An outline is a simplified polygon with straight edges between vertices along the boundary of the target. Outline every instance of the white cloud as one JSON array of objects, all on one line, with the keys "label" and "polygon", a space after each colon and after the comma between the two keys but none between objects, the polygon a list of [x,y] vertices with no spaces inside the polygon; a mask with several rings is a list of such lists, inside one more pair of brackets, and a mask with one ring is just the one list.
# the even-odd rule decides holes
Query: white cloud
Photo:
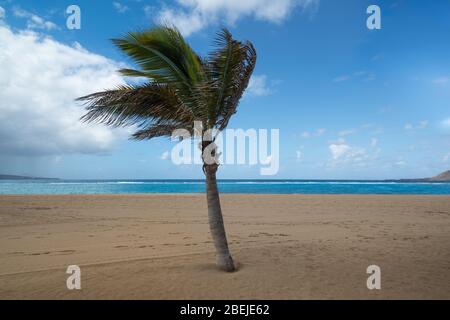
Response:
[{"label": "white cloud", "polygon": [[296,162],[300,163],[301,162],[303,161],[304,154],[303,149],[304,151],[304,147],[303,145],[299,147],[299,148],[296,152]]},{"label": "white cloud", "polygon": [[344,156],[351,150],[350,146],[349,146],[345,144],[331,144],[329,147],[329,149],[332,155],[332,159],[334,160],[338,160]]},{"label": "white cloud", "polygon": [[314,131],[315,132],[310,132],[306,131],[301,134],[301,137],[306,139],[311,137],[315,136],[315,137],[324,135],[326,131],[326,129],[324,128],[320,128]]},{"label": "white cloud", "polygon": [[333,82],[341,82],[346,81],[350,79],[350,76],[346,75],[342,75],[340,76],[339,76],[333,79]]},{"label": "white cloud", "polygon": [[302,138],[306,138],[305,139],[310,137],[312,135],[310,133],[306,131],[307,132],[303,132],[301,135]]},{"label": "white cloud", "polygon": [[54,22],[44,20],[44,19],[38,16],[34,15],[32,15],[28,21],[28,28],[33,29],[41,29],[50,30],[59,28],[53,23]]},{"label": "white cloud", "polygon": [[[160,11],[156,22],[159,23],[174,25],[178,28],[183,35],[188,36],[200,30],[208,24],[208,18],[199,12],[195,11],[189,12],[185,12],[181,10],[176,10],[165,8]],[[146,12],[153,11],[150,7],[146,7]]]},{"label": "white cloud", "polygon": [[450,153],[449,153],[445,155],[444,154],[442,161],[443,162],[445,163],[450,162]]},{"label": "white cloud", "polygon": [[162,153],[160,157],[161,160],[167,160],[169,159],[169,155],[170,155],[168,151],[166,151]]},{"label": "white cloud", "polygon": [[404,129],[407,130],[412,130],[413,129],[413,125],[409,123],[407,124],[405,124]]},{"label": "white cloud", "polygon": [[110,129],[101,125],[83,124],[78,120],[85,111],[74,99],[87,94],[113,87],[125,82],[115,71],[119,68],[119,64],[100,55],[94,54],[84,49],[78,44],[71,46],[66,45],[32,31],[15,32],[4,26],[0,26],[0,51],[2,55],[0,81],[0,155],[58,155],[68,153],[105,153],[111,149],[115,140],[123,131]]},{"label": "white cloud", "polygon": [[13,12],[14,16],[21,18],[26,18],[27,20],[27,28],[30,29],[40,29],[49,30],[58,29],[57,25],[50,21],[48,21],[41,17],[18,7],[14,7]]},{"label": "white cloud", "polygon": [[399,166],[403,166],[407,164],[405,160],[404,161],[403,157],[398,157],[396,163],[395,161],[395,165]]},{"label": "white cloud", "polygon": [[450,118],[446,119],[442,121],[442,125],[445,127],[449,127],[450,129]]},{"label": "white cloud", "polygon": [[[299,8],[304,11],[314,12],[318,9],[319,0],[220,0],[177,0],[178,8],[175,8],[166,6],[159,10],[157,15],[156,22],[161,23],[169,23],[175,25],[186,36],[198,31],[214,23],[224,23],[233,24],[243,17],[252,17],[256,19],[276,23],[280,23],[292,13],[294,9]],[[153,13],[156,11],[152,7],[148,6],[144,8],[146,13]]]},{"label": "white cloud", "polygon": [[356,132],[354,129],[349,129],[341,131],[339,133],[340,136],[347,136],[352,134]]},{"label": "white cloud", "polygon": [[326,129],[324,128],[319,128],[318,130],[317,128],[315,135],[318,136],[322,136],[326,131]]},{"label": "white cloud", "polygon": [[374,149],[375,146],[372,141],[372,150],[366,150],[365,148],[355,147],[351,146],[346,143],[344,139],[339,139],[338,141],[333,143],[329,144],[329,150],[331,154],[331,160],[327,162],[327,166],[332,167],[339,165],[348,165],[360,167],[365,167],[374,162],[378,157],[382,149],[378,148]]},{"label": "white cloud", "polygon": [[257,96],[265,96],[269,95],[273,93],[272,88],[268,85],[267,80],[267,76],[265,75],[255,75],[251,77],[246,93],[250,95]]},{"label": "white cloud", "polygon": [[424,121],[420,121],[417,125],[414,125],[410,123],[405,124],[404,129],[406,130],[423,129],[427,128],[429,123],[430,122],[426,120],[422,120]]},{"label": "white cloud", "polygon": [[5,17],[5,10],[4,8],[0,6],[0,20],[4,19]]},{"label": "white cloud", "polygon": [[113,3],[113,7],[115,8],[118,13],[124,13],[128,11],[129,9],[130,8],[125,5],[121,4],[120,2],[114,1]]}]

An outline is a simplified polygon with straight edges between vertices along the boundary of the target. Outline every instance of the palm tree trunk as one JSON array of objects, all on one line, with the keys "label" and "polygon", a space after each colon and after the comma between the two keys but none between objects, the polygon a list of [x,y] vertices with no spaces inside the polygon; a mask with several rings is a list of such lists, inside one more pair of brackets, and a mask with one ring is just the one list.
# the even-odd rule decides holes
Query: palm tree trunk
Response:
[{"label": "palm tree trunk", "polygon": [[206,180],[206,187],[208,211],[210,229],[216,250],[217,256],[217,264],[220,269],[229,272],[235,271],[235,268],[233,260],[229,251],[228,244],[223,219],[218,189],[217,185],[216,174],[218,166],[217,164],[207,165],[205,163],[204,169]]}]

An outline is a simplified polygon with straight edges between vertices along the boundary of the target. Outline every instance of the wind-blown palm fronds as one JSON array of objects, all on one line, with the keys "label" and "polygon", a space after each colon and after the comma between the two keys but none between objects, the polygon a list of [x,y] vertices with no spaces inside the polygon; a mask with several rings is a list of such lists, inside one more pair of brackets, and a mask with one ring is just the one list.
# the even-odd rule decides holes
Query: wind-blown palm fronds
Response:
[{"label": "wind-blown palm fronds", "polygon": [[212,99],[211,112],[210,117],[217,129],[222,130],[226,127],[231,117],[236,111],[240,98],[247,87],[256,62],[256,52],[252,44],[248,42],[242,43],[234,40],[228,30],[223,30],[218,36],[216,42],[218,49],[211,54],[208,61],[208,66],[207,70]]},{"label": "wind-blown palm fronds", "polygon": [[244,43],[234,40],[228,30],[223,30],[216,39],[217,48],[205,59],[200,58],[185,41],[176,29],[168,27],[158,27],[145,32],[131,33],[122,38],[113,40],[114,44],[134,60],[140,70],[128,69],[118,70],[125,76],[148,78],[147,84],[136,86],[123,86],[116,89],[92,94],[78,99],[85,102],[88,113],[82,117],[82,121],[89,122],[103,123],[108,125],[121,126],[137,124],[141,129],[131,137],[140,140],[163,136],[170,136],[174,129],[182,129],[192,130],[194,120],[201,121],[206,129],[214,128],[222,130],[226,127],[231,117],[236,111],[240,99],[247,86],[256,62],[256,52],[251,43]]}]

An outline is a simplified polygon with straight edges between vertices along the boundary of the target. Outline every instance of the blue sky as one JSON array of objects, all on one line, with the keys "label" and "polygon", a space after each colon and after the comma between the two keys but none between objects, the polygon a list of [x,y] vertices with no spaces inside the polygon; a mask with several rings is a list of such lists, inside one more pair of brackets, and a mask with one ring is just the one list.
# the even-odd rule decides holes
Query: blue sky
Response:
[{"label": "blue sky", "polygon": [[[14,1],[0,0],[0,68],[4,70],[0,74],[0,172],[71,178],[202,178],[200,166],[176,166],[162,155],[174,146],[168,139],[140,142],[128,141],[127,132],[102,128],[83,129],[77,122],[80,106],[74,103],[72,97],[113,86],[123,81],[113,70],[131,62],[113,47],[109,40],[128,31],[145,29],[160,21],[168,21],[177,25],[197,52],[204,55],[210,50],[215,32],[224,26],[228,27],[235,38],[252,40],[258,52],[258,61],[251,87],[241,102],[238,112],[230,123],[229,128],[280,129],[280,171],[274,178],[313,179],[363,179],[408,178],[430,176],[450,168],[450,1],[441,0],[431,1],[297,0],[247,1],[200,0],[158,1],[134,0],[109,1]],[[260,178],[259,167],[238,165],[221,167],[219,178]],[[382,30],[370,30],[366,27],[367,7],[375,3],[381,8]],[[81,30],[66,29],[66,7],[76,3],[81,9]]]}]

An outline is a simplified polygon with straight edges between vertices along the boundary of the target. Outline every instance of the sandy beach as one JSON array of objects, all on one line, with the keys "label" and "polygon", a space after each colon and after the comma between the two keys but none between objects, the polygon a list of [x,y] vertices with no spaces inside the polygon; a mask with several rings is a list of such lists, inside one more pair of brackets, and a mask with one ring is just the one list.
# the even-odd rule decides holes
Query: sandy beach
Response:
[{"label": "sandy beach", "polygon": [[[239,267],[238,272],[229,274],[218,271],[214,265],[214,250],[209,233],[205,195],[164,195],[0,196],[0,299],[307,299],[450,299],[450,196],[314,195],[222,195],[224,216],[232,253]],[[80,265],[82,290],[67,290],[67,265]],[[368,290],[366,268],[374,264],[381,268],[381,290]]]}]

